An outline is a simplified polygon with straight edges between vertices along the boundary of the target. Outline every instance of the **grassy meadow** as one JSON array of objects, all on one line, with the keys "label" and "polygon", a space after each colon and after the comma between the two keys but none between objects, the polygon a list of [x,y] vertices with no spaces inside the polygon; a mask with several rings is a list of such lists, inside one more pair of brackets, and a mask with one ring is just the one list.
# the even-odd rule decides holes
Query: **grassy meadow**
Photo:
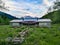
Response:
[{"label": "grassy meadow", "polygon": [[21,45],[60,45],[60,24],[52,24],[52,27],[51,28],[47,28],[33,27],[23,26],[19,28],[12,28],[11,26],[7,25],[0,25],[0,45],[8,45],[5,43],[8,43],[4,40],[8,37],[12,37],[13,38],[19,33],[17,32],[21,32],[21,31],[26,29],[27,27],[29,31],[30,31],[28,35],[25,40]]}]

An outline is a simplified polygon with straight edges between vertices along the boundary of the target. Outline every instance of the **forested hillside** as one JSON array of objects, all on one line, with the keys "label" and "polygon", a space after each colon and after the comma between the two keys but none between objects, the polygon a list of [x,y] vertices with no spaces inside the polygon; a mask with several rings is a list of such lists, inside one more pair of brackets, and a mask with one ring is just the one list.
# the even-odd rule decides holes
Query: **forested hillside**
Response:
[{"label": "forested hillside", "polygon": [[57,11],[56,11],[49,13],[46,15],[41,18],[46,18],[51,19],[53,23],[60,23],[60,10],[59,10]]},{"label": "forested hillside", "polygon": [[10,15],[3,12],[0,12],[0,24],[9,24],[9,21],[13,19],[18,19],[15,17]]}]

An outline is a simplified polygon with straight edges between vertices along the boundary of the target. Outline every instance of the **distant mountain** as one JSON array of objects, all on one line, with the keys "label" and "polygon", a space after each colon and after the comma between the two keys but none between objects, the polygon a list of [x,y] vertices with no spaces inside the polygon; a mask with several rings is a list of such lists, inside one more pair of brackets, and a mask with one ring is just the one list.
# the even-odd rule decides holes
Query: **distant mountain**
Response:
[{"label": "distant mountain", "polygon": [[9,21],[15,19],[19,19],[11,15],[0,11],[0,24],[9,24]]},{"label": "distant mountain", "polygon": [[0,11],[0,16],[3,15],[1,16],[5,16],[10,19],[18,19],[18,18],[6,13]]}]

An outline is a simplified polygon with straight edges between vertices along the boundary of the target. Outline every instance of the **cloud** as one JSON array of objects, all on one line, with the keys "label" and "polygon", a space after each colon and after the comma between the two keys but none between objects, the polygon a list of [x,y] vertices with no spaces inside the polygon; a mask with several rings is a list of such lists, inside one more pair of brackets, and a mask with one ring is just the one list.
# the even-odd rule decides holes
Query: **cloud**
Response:
[{"label": "cloud", "polygon": [[[5,12],[8,13],[14,16],[19,18],[23,16],[26,16],[29,15],[34,17],[41,17],[44,16],[47,12],[49,6],[51,6],[53,4],[52,2],[54,1],[51,1],[51,0],[43,0],[43,3],[39,3],[37,4],[36,1],[33,0],[33,1],[31,0],[32,2],[25,2],[25,1],[18,0],[18,3],[17,0],[16,1],[12,1],[12,0],[3,0],[5,2],[6,5],[5,6],[10,8],[8,8],[10,11],[3,11]],[[40,1],[38,0],[37,2]],[[34,4],[33,1],[35,2]]]},{"label": "cloud", "polygon": [[47,5],[51,5],[49,4],[50,2],[48,0],[44,0],[43,3]]}]

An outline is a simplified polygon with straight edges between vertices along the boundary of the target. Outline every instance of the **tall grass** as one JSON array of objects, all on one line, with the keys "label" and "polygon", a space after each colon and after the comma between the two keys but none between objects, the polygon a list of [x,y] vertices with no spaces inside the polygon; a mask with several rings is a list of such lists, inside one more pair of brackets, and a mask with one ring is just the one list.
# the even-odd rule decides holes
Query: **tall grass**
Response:
[{"label": "tall grass", "polygon": [[[25,29],[28,28],[29,32],[30,31],[28,35],[25,39],[25,41],[20,45],[60,45],[60,24],[54,24],[54,26],[53,24],[51,28],[46,28],[34,27],[30,27],[26,26],[28,27],[24,26],[23,26],[19,28],[12,28],[11,26],[7,25],[1,25],[0,28],[0,45],[8,45],[8,42],[4,40],[8,37],[10,37],[14,38],[18,33],[19,32],[20,32]],[[11,42],[9,43],[12,45],[14,44],[12,44],[11,43]]]}]

